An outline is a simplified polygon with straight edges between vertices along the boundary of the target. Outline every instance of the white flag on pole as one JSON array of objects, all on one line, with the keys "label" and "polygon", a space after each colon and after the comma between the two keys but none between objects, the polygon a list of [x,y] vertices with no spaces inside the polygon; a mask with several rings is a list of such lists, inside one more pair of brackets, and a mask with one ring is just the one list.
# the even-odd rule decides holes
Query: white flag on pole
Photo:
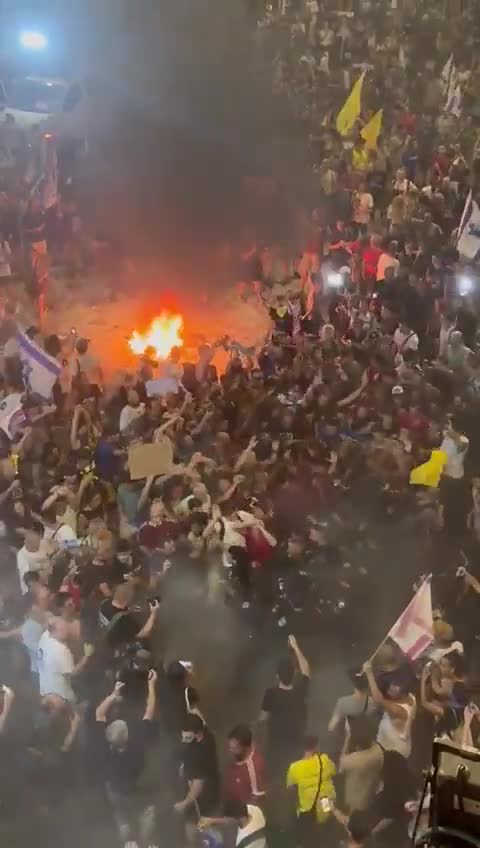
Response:
[{"label": "white flag on pole", "polygon": [[431,591],[431,574],[422,584],[387,636],[396,643],[403,653],[411,660],[415,660],[423,653],[433,640],[433,621]]},{"label": "white flag on pole", "polygon": [[457,248],[461,257],[470,260],[475,260],[480,250],[480,210],[478,204],[473,200],[471,190],[468,195],[459,228],[458,235]]},{"label": "white flag on pole", "polygon": [[53,387],[61,371],[61,365],[34,342],[23,332],[19,330],[17,330],[17,340],[19,348],[19,354],[22,364],[23,375],[25,386],[32,392],[38,395],[45,400],[50,400]]},{"label": "white flag on pole", "polygon": [[448,91],[451,83],[452,73],[456,75],[456,71],[453,57],[452,53],[449,58],[445,64],[441,72],[441,78],[444,96],[447,96]]},{"label": "white flag on pole", "polygon": [[458,81],[455,86],[450,89],[448,94],[447,101],[445,107],[445,111],[450,113],[454,115],[458,118],[460,117],[462,109],[462,94],[460,84]]}]

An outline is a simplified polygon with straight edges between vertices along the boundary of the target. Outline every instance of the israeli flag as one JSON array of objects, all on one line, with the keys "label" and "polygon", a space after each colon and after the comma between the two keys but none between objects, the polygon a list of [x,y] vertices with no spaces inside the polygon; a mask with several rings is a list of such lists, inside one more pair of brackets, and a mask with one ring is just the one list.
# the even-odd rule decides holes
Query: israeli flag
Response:
[{"label": "israeli flag", "polygon": [[460,257],[470,260],[475,260],[480,251],[480,210],[478,205],[472,198],[471,190],[467,198],[459,229],[459,234],[457,243],[457,247]]},{"label": "israeli flag", "polygon": [[19,393],[13,393],[8,395],[5,399],[0,402],[0,429],[7,435],[9,439],[14,439],[27,422],[27,418],[22,405],[22,395]]},{"label": "israeli flag", "polygon": [[24,333],[24,332],[17,330],[17,340],[19,348],[19,354],[22,364],[23,377],[26,388],[46,401],[51,399],[53,387],[61,371],[61,365],[34,342]]}]

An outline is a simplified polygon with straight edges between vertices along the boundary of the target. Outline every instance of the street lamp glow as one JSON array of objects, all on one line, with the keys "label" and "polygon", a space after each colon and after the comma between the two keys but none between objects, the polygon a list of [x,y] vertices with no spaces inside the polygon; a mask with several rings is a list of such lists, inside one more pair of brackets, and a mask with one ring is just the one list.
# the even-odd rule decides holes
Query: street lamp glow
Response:
[{"label": "street lamp glow", "polygon": [[20,33],[19,40],[22,47],[26,49],[39,50],[44,50],[49,45],[46,37],[43,33],[36,31],[24,31]]}]

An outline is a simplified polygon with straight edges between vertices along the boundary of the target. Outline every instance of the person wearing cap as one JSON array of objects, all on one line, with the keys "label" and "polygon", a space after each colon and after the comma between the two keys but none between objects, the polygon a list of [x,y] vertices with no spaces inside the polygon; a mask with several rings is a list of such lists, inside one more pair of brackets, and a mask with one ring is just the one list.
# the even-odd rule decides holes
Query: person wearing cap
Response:
[{"label": "person wearing cap", "polygon": [[143,775],[147,753],[153,743],[155,730],[154,719],[156,704],[156,688],[157,675],[154,670],[150,670],[148,676],[146,702],[143,718],[125,720],[117,718],[110,721],[111,711],[121,703],[125,683],[117,681],[113,690],[96,709],[94,735],[95,752],[103,777],[120,839],[124,845],[137,846],[136,835],[143,845],[153,846],[153,836],[155,828],[155,808],[148,793],[139,787],[140,780]]}]

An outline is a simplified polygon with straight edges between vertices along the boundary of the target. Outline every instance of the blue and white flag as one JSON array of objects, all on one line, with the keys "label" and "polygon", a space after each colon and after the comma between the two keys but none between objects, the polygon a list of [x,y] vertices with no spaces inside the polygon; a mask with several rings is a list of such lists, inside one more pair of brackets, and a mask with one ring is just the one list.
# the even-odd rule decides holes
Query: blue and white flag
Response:
[{"label": "blue and white flag", "polygon": [[0,402],[0,429],[7,435],[9,439],[14,439],[27,422],[27,418],[22,405],[22,396],[19,392],[10,394]]},{"label": "blue and white flag", "polygon": [[461,258],[471,260],[475,260],[480,251],[480,209],[477,203],[473,200],[471,190],[468,195],[460,224],[458,232],[457,248]]},{"label": "blue and white flag", "polygon": [[24,333],[18,329],[17,337],[25,387],[44,400],[50,400],[53,387],[61,371],[61,365],[41,348]]}]

